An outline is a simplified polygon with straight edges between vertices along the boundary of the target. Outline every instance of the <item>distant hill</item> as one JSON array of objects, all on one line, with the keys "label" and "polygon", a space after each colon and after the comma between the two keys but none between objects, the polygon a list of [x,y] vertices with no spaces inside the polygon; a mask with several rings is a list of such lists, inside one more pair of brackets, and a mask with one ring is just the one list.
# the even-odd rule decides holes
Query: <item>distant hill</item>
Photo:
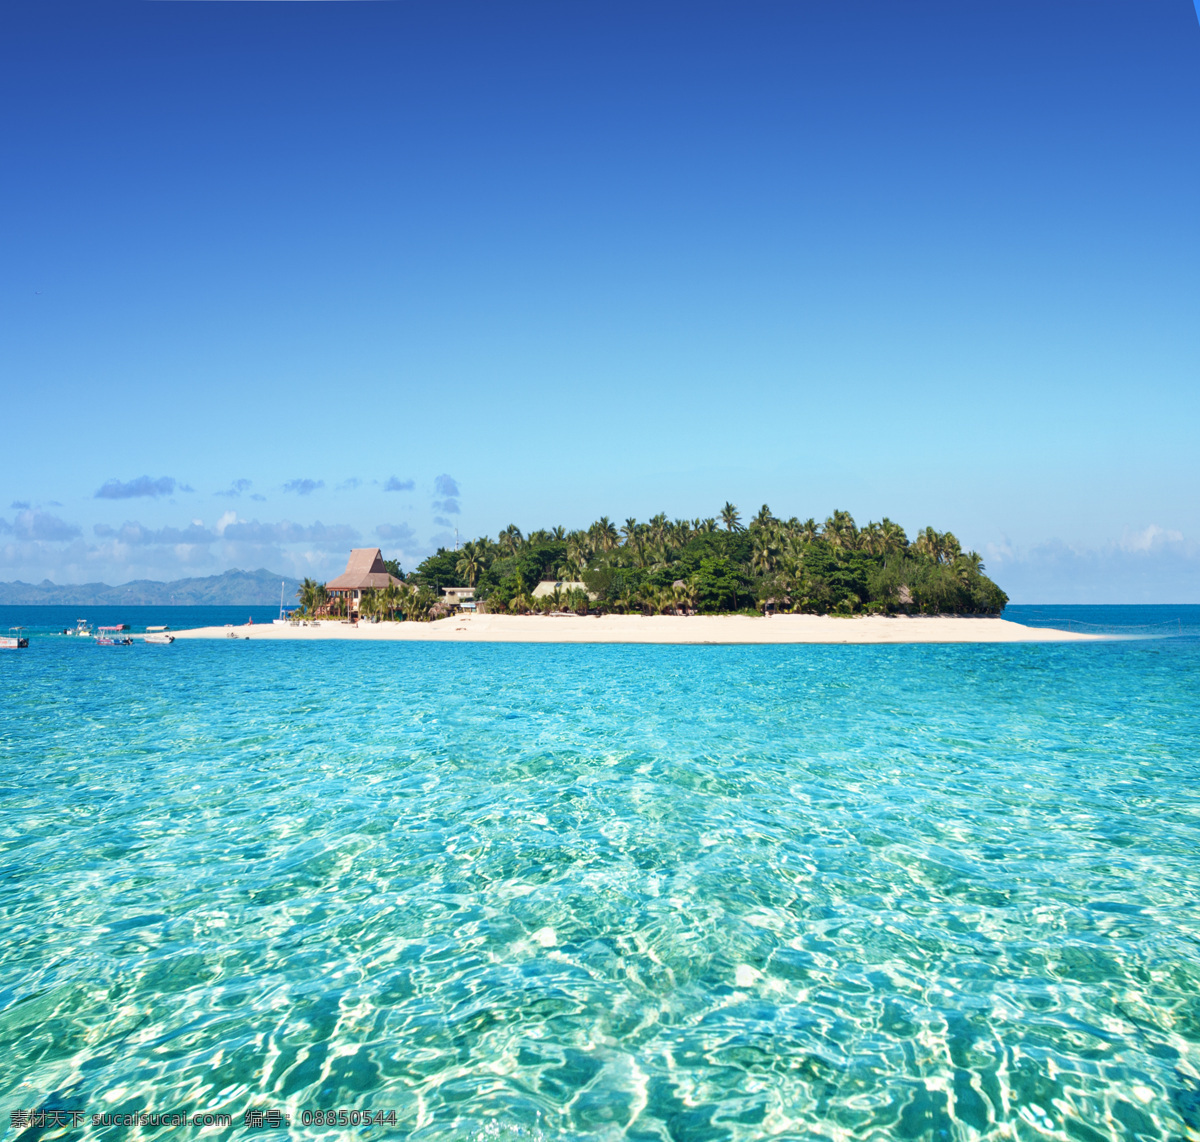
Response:
[{"label": "distant hill", "polygon": [[296,606],[299,581],[262,569],[254,571],[229,570],[220,575],[171,581],[136,580],[118,586],[96,583],[73,585],[58,585],[46,579],[41,584],[30,584],[19,581],[0,583],[0,605],[29,605],[48,604],[71,605],[278,605],[282,580],[286,606]]}]

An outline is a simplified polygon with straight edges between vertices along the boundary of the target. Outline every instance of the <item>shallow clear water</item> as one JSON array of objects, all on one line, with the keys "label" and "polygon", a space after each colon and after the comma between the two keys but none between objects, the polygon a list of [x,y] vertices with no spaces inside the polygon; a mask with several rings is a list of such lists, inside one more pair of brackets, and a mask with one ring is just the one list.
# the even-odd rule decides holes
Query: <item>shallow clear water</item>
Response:
[{"label": "shallow clear water", "polygon": [[[0,659],[0,1126],[15,1108],[66,1107],[90,1114],[214,1110],[235,1116],[229,1131],[82,1126],[65,1137],[265,1136],[242,1125],[248,1107],[288,1113],[292,1134],[440,1139],[1200,1138],[1200,643],[1187,639],[1063,646],[871,647],[592,647],[221,642],[110,649],[49,637]],[[302,1114],[339,1108],[396,1111],[395,1127],[301,1127]]]}]

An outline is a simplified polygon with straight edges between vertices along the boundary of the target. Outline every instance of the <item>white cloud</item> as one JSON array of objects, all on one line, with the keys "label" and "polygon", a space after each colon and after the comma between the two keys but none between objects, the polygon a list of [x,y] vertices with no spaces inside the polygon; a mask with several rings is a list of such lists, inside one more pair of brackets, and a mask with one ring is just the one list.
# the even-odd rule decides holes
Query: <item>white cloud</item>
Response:
[{"label": "white cloud", "polygon": [[1127,529],[1120,538],[1093,549],[1056,539],[1022,550],[1006,539],[986,546],[984,552],[987,573],[1008,593],[1013,603],[1200,603],[1200,546],[1181,532],[1152,523],[1142,528]]}]

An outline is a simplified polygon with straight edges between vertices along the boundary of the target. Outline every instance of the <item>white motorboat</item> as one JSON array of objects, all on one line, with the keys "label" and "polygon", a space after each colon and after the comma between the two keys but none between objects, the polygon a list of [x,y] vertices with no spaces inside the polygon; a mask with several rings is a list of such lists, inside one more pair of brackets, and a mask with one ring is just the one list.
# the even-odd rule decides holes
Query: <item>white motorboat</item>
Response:
[{"label": "white motorboat", "polygon": [[168,645],[174,642],[174,636],[163,631],[150,632],[146,634],[143,641],[148,644],[155,645]]},{"label": "white motorboat", "polygon": [[63,630],[63,634],[69,636],[89,638],[93,636],[93,630],[90,623],[85,619],[78,619],[74,628],[67,628]]}]

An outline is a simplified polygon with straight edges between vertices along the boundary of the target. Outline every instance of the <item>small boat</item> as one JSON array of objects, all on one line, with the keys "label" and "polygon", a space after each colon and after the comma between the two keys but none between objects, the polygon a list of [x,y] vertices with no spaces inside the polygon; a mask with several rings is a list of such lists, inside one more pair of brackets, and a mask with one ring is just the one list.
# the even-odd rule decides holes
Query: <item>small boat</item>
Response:
[{"label": "small boat", "polygon": [[148,644],[155,645],[168,645],[174,642],[174,636],[163,631],[155,631],[146,634],[143,641]]},{"label": "small boat", "polygon": [[93,630],[90,623],[85,619],[78,619],[74,628],[67,628],[63,630],[63,634],[69,636],[90,638],[93,634]]},{"label": "small boat", "polygon": [[28,637],[22,633],[25,628],[17,626],[9,629],[8,635],[4,636],[0,636],[0,649],[23,649],[28,647],[29,643]]},{"label": "small boat", "polygon": [[128,624],[119,624],[99,627],[96,639],[96,644],[101,646],[132,645],[132,638],[128,636],[116,637],[119,633],[128,630]]}]

